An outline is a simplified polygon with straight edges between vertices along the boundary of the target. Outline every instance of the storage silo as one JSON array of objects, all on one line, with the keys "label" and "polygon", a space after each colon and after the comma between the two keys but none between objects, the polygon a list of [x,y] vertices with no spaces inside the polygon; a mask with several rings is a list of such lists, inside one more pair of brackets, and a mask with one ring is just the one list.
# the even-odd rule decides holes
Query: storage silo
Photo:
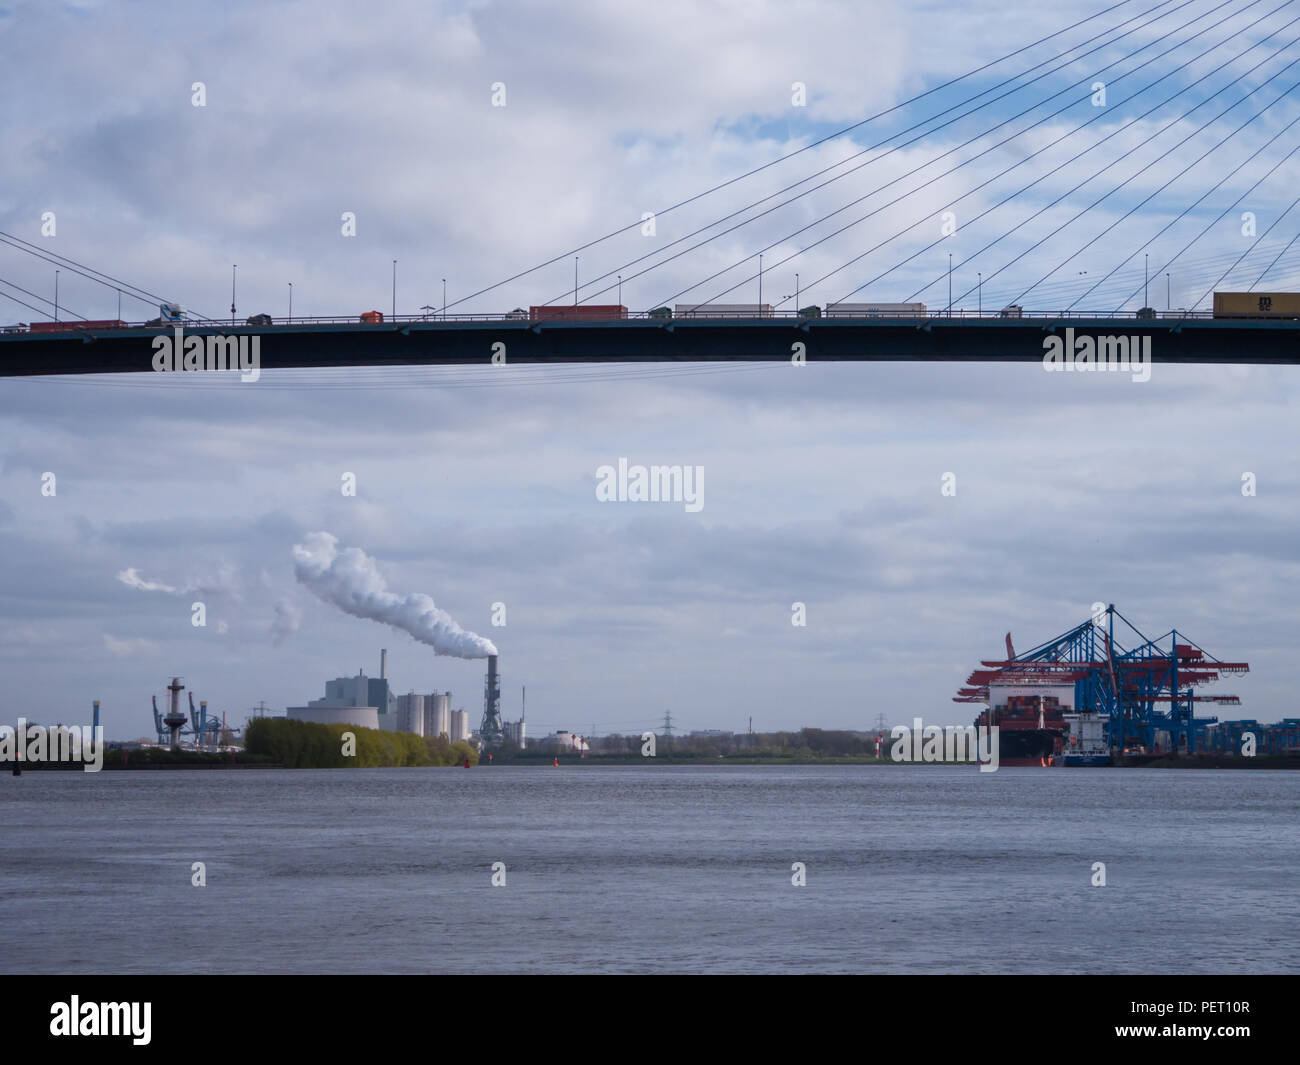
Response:
[{"label": "storage silo", "polygon": [[450,692],[442,693],[434,692],[425,697],[425,736],[436,737],[442,734],[446,734],[450,737],[451,728],[450,717]]},{"label": "storage silo", "polygon": [[426,734],[425,726],[426,714],[426,697],[413,692],[398,696],[396,701],[399,730],[422,736]]},{"label": "storage silo", "polygon": [[468,710],[459,709],[451,713],[451,730],[449,738],[452,743],[469,739],[470,730]]}]

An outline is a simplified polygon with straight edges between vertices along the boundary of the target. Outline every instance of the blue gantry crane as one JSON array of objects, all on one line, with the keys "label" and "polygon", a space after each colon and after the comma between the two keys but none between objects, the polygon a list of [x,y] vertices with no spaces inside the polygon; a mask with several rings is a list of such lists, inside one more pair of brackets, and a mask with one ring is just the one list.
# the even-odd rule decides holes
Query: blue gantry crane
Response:
[{"label": "blue gantry crane", "polygon": [[[1173,749],[1194,752],[1196,741],[1196,703],[1240,705],[1237,695],[1199,694],[1197,689],[1226,675],[1248,673],[1249,663],[1220,661],[1175,628],[1151,640],[1110,604],[1083,623],[1017,656],[1008,635],[1006,641],[1008,656],[1000,660],[983,660],[954,698],[955,702],[988,703],[990,684],[1073,684],[1075,711],[1100,713],[1106,719],[1108,742],[1112,752],[1155,749],[1157,730],[1168,731]],[[1201,717],[1200,724],[1217,722],[1217,717]]]},{"label": "blue gantry crane", "polygon": [[200,700],[199,709],[195,710],[193,693],[189,692],[189,701],[191,730],[197,742],[217,746],[221,730],[221,725],[214,715],[212,720],[208,720],[206,700]]}]

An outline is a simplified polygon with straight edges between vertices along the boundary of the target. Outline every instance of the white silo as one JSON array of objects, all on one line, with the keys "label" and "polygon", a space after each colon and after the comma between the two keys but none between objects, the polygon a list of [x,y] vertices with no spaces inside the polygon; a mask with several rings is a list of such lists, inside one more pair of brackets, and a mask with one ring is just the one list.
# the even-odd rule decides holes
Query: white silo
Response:
[{"label": "white silo", "polygon": [[441,693],[435,692],[425,697],[426,717],[425,736],[436,737],[442,734],[446,734],[450,737],[451,730],[450,713],[450,693]]},{"label": "white silo", "polygon": [[413,693],[397,696],[397,705],[398,727],[400,731],[410,732],[421,736],[425,735],[426,697]]},{"label": "white silo", "polygon": [[470,729],[468,711],[461,709],[451,712],[451,730],[449,738],[452,743],[469,739]]}]

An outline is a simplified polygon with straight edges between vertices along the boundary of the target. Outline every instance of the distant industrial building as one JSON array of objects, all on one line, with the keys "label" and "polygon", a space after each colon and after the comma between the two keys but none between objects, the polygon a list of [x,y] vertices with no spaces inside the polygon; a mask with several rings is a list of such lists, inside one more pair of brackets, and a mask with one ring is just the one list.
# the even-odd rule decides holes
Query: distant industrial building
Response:
[{"label": "distant industrial building", "polygon": [[521,691],[521,715],[518,722],[503,722],[503,734],[505,739],[518,745],[521,750],[526,748],[526,686]]},{"label": "distant industrial building", "polygon": [[308,705],[357,706],[370,706],[379,707],[379,703],[370,699],[369,679],[361,671],[357,676],[338,678],[326,682],[324,698],[311,701]]},{"label": "distant industrial building", "polygon": [[375,706],[382,718],[396,712],[395,698],[391,692],[386,678],[367,677],[360,669],[358,675],[353,677],[341,677],[326,682],[324,699],[316,700],[308,705],[357,706]]},{"label": "distant industrial building", "polygon": [[[324,724],[346,724],[364,728],[394,730],[397,726],[396,706],[386,678],[370,678],[360,669],[356,676],[335,678],[326,682],[324,698],[309,701],[306,706],[288,707],[286,713],[287,718]],[[381,652],[381,673],[386,669],[386,650]]]},{"label": "distant industrial building", "polygon": [[540,749],[548,751],[589,751],[589,741],[583,737],[567,730],[557,730],[556,732],[545,737],[538,741],[537,745]]},{"label": "distant industrial building", "polygon": [[413,691],[397,696],[393,694],[386,672],[386,650],[381,650],[381,677],[367,677],[362,669],[353,677],[338,677],[325,683],[325,697],[311,701],[305,706],[287,708],[287,715],[295,719],[329,724],[346,723],[361,727],[405,732],[432,739],[445,734],[450,742],[468,741],[471,735],[469,714],[464,709],[451,711],[451,692],[434,692],[420,695]]}]

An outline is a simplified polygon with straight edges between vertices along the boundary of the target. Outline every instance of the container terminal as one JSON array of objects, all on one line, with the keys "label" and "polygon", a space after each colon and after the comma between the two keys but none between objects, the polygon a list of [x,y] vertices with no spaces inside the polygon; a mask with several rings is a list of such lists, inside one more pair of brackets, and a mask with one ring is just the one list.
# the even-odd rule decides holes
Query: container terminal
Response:
[{"label": "container terminal", "polygon": [[1274,725],[1262,725],[1253,719],[1220,722],[1217,716],[1197,712],[1198,708],[1241,704],[1237,695],[1203,692],[1203,688],[1225,676],[1249,673],[1248,662],[1220,660],[1175,628],[1155,639],[1149,638],[1113,606],[1098,604],[1093,617],[1028,651],[1016,654],[1010,632],[1005,637],[1006,657],[982,661],[952,701],[985,705],[975,724],[998,726],[1001,765],[1133,765],[1171,755],[1259,753],[1274,755],[1300,754],[1300,718],[1287,718]]}]

